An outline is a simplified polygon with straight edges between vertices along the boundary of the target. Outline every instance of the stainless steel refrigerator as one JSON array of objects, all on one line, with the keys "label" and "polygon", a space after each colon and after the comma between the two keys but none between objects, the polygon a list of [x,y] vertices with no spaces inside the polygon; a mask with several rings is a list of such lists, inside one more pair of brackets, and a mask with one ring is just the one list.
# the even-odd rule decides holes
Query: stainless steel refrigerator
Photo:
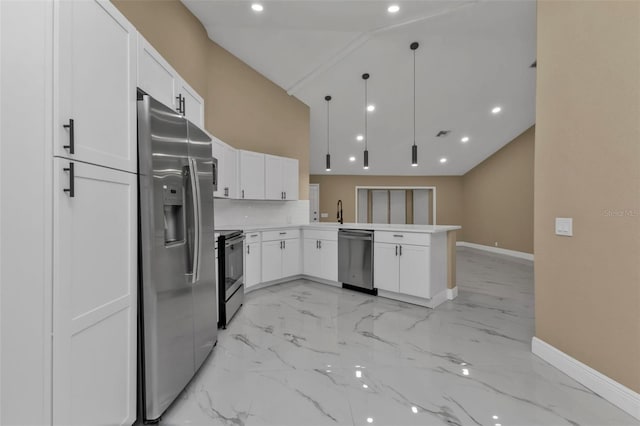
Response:
[{"label": "stainless steel refrigerator", "polygon": [[139,294],[139,350],[140,354],[139,401],[142,420],[147,421],[157,420],[189,382],[212,350],[217,340],[217,316],[215,274],[213,195],[215,188],[217,161],[212,156],[211,139],[201,130],[178,113],[147,95],[140,94],[138,102],[138,120],[140,289]]}]

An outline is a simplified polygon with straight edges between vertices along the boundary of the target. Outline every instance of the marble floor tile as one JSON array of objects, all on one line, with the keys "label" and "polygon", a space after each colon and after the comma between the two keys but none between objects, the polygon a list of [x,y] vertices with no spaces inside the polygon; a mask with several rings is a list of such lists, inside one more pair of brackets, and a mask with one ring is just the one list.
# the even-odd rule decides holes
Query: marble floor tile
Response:
[{"label": "marble floor tile", "polygon": [[636,420],[532,354],[530,348],[534,327],[533,262],[462,248],[458,252],[458,298],[443,304],[435,310],[302,280],[257,290],[246,295],[245,304],[226,330],[220,330],[218,344],[195,378],[162,418],[162,425],[222,425],[226,426],[403,425],[640,425]]}]

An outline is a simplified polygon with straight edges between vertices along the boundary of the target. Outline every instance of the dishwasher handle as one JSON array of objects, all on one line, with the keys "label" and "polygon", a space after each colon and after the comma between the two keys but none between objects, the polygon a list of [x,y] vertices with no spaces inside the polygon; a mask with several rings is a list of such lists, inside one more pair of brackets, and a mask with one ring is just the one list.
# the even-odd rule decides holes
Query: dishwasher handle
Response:
[{"label": "dishwasher handle", "polygon": [[359,240],[372,241],[373,239],[373,233],[366,231],[367,232],[347,231],[340,231],[338,235],[339,239],[348,239]]}]

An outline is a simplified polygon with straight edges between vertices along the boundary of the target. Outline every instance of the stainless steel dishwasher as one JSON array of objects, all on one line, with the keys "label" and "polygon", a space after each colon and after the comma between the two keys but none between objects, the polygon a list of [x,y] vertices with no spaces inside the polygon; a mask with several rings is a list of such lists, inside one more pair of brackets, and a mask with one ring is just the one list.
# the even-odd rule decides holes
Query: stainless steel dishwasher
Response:
[{"label": "stainless steel dishwasher", "polygon": [[373,286],[373,241],[374,231],[370,230],[348,229],[340,229],[338,233],[338,280],[342,283],[344,288],[365,292],[371,294],[377,294],[377,290]]}]

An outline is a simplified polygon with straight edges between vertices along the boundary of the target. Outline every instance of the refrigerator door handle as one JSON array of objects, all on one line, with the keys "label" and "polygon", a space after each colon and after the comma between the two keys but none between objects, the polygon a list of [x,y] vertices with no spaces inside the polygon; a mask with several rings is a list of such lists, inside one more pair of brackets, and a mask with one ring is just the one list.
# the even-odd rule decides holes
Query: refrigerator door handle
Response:
[{"label": "refrigerator door handle", "polygon": [[194,243],[193,270],[192,283],[196,283],[199,279],[199,275],[201,251],[200,243],[201,225],[200,187],[198,177],[197,163],[195,159],[191,158],[189,160],[190,164],[191,180],[193,199],[194,225],[195,226],[194,233]]}]

